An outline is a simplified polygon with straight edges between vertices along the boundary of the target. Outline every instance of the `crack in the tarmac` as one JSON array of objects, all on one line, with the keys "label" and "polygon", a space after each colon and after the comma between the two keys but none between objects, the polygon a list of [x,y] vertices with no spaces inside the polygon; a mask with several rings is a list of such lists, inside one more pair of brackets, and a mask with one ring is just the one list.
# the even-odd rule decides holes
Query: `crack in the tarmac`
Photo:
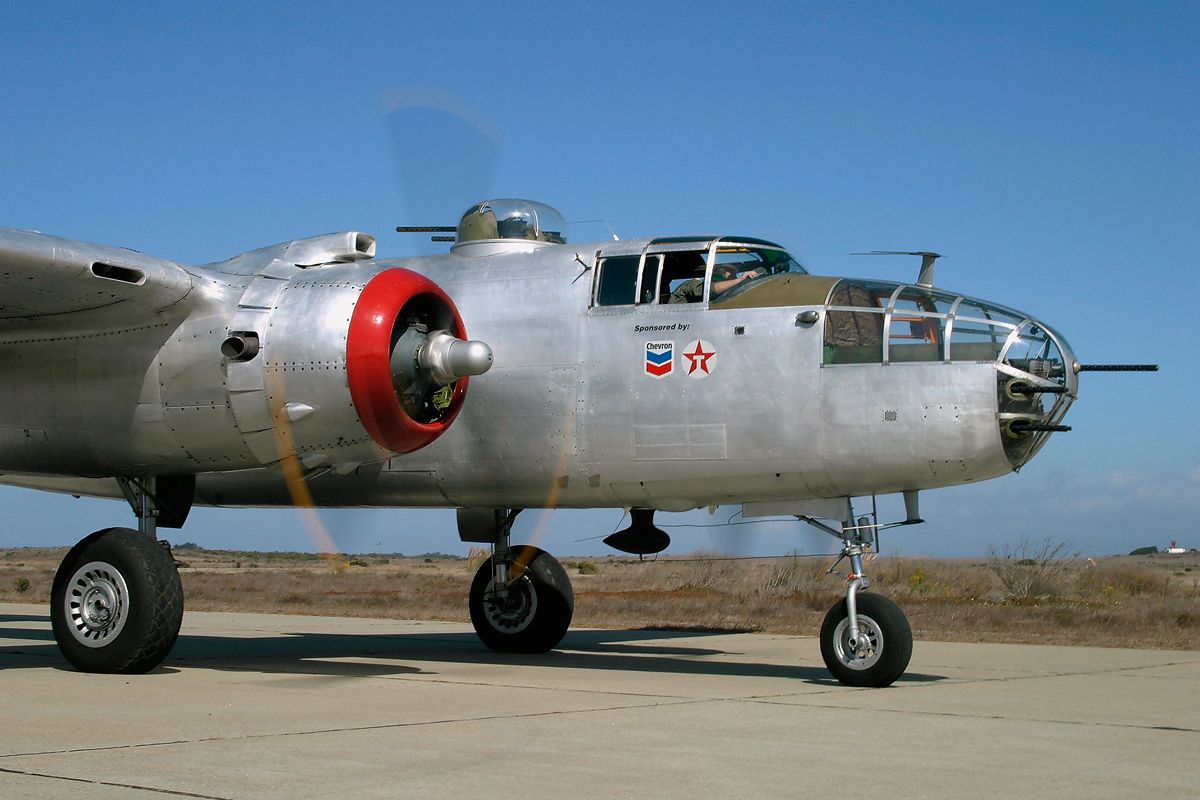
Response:
[{"label": "crack in the tarmac", "polygon": [[176,797],[198,798],[200,800],[232,800],[225,797],[132,784],[43,773],[0,767],[0,773],[11,774],[35,778],[66,781],[96,786],[102,786],[122,789],[135,790]]},{"label": "crack in the tarmac", "polygon": [[[1072,726],[1167,732],[1200,733],[1200,729],[1165,726],[1080,720],[963,713],[957,712],[889,708],[873,708],[863,710],[876,713],[985,720],[1056,724]],[[808,707],[846,711],[845,706],[821,703],[788,703],[763,699],[756,699],[747,701],[767,705],[784,706],[793,708]]]}]

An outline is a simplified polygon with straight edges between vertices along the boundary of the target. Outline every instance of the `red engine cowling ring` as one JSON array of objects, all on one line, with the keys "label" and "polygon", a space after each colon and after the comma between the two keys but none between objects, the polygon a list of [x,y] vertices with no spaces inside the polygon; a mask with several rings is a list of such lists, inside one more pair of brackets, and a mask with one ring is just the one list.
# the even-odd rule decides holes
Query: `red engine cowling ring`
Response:
[{"label": "red engine cowling ring", "polygon": [[466,338],[465,327],[453,302],[437,284],[420,274],[401,268],[391,268],[378,273],[364,287],[354,308],[347,335],[347,376],[352,402],[364,428],[379,445],[395,453],[408,453],[428,445],[448,429],[462,406],[468,381],[465,377],[456,381],[450,404],[441,418],[434,422],[422,422],[412,418],[402,405],[395,389],[390,364],[393,330],[403,308],[415,299],[433,303],[441,313],[443,326],[461,340]]}]

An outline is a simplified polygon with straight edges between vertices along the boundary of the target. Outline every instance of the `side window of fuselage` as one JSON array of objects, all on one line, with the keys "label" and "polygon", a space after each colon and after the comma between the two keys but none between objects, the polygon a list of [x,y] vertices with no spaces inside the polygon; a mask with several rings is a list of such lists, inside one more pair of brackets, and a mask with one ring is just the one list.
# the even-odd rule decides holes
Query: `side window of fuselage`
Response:
[{"label": "side window of fuselage", "polygon": [[704,250],[646,254],[644,262],[640,256],[614,256],[603,259],[599,262],[595,306],[631,305],[635,304],[648,305],[684,302],[699,302],[703,300],[706,257]]},{"label": "side window of fuselage", "polygon": [[641,271],[641,275],[639,283],[639,296],[638,303],[643,304],[656,304],[659,293],[659,282],[660,270],[663,260],[663,255],[651,254],[646,256]]},{"label": "side window of fuselage", "polygon": [[704,283],[706,264],[706,253],[702,251],[668,252],[662,255],[663,261],[662,273],[656,303],[702,302],[704,295]]},{"label": "side window of fuselage", "polygon": [[682,253],[665,253],[662,265],[662,281],[659,293],[659,302],[701,302],[704,298],[704,265],[706,261],[703,251],[687,251]]},{"label": "side window of fuselage", "polygon": [[641,260],[641,256],[620,256],[605,258],[600,262],[596,298],[596,306],[631,305],[635,302],[638,282],[638,267]]}]

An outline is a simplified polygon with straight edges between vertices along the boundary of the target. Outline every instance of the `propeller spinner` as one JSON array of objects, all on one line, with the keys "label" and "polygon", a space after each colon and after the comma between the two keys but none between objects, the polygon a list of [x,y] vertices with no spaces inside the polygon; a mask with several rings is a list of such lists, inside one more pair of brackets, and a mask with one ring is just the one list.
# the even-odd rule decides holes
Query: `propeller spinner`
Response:
[{"label": "propeller spinner", "polygon": [[432,280],[408,270],[396,268],[380,272],[366,285],[354,310],[347,336],[347,376],[352,399],[364,427],[378,444],[395,453],[413,452],[431,442],[449,427],[461,408],[469,376],[484,374],[492,364],[492,349],[484,342],[466,340],[463,322],[450,298]]}]

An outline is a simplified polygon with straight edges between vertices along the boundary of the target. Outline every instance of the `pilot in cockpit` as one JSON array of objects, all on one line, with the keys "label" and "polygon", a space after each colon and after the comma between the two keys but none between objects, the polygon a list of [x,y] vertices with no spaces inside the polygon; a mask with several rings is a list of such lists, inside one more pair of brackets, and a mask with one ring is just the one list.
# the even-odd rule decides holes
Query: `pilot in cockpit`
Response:
[{"label": "pilot in cockpit", "polygon": [[[714,270],[712,288],[709,301],[714,300],[724,293],[746,281],[759,277],[763,273],[758,269],[751,269],[739,274],[734,264],[717,265]],[[673,304],[699,302],[703,301],[704,287],[704,276],[700,275],[682,283],[671,292],[668,302]]]}]

